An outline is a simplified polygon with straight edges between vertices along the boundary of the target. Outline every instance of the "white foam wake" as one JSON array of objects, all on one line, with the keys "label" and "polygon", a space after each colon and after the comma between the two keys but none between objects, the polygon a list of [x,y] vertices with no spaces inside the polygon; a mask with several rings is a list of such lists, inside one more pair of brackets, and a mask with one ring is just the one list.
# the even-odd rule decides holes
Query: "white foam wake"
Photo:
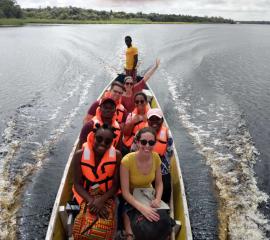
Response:
[{"label": "white foam wake", "polygon": [[[231,125],[226,125],[226,120],[228,112],[228,108],[209,105],[208,113],[198,108],[195,116],[207,115],[209,117],[215,115],[214,119],[207,119],[208,122],[207,127],[193,123],[194,119],[188,113],[187,109],[190,105],[188,97],[184,98],[181,94],[181,89],[183,89],[183,83],[180,79],[172,78],[163,70],[163,78],[167,80],[172,98],[175,104],[174,107],[177,111],[182,125],[186,128],[198,150],[205,158],[206,162],[211,168],[219,193],[220,200],[219,219],[219,239],[226,239],[229,235],[229,239],[236,240],[242,239],[249,240],[262,240],[266,238],[265,232],[270,229],[268,221],[264,215],[258,211],[258,204],[267,201],[268,195],[258,189],[256,180],[254,174],[253,166],[256,161],[258,153],[247,130],[244,120],[236,116],[232,115],[236,127],[235,132],[230,129]],[[227,135],[218,134],[220,131],[227,132]]]},{"label": "white foam wake", "polygon": [[36,171],[40,169],[52,149],[58,141],[79,111],[86,102],[88,98],[89,90],[93,83],[95,76],[92,76],[92,79],[82,82],[78,104],[75,108],[71,109],[65,116],[59,126],[51,133],[49,138],[40,144],[37,143],[38,148],[31,153],[36,162],[32,163],[25,163],[12,181],[10,175],[11,174],[10,167],[22,145],[25,139],[17,140],[13,140],[13,132],[16,131],[16,121],[11,119],[3,135],[6,145],[1,145],[0,151],[3,157],[0,162],[0,192],[1,196],[0,203],[0,209],[1,213],[0,218],[0,239],[6,239],[8,238],[15,239],[16,219],[16,214],[20,206],[19,201],[20,191],[28,177]]}]

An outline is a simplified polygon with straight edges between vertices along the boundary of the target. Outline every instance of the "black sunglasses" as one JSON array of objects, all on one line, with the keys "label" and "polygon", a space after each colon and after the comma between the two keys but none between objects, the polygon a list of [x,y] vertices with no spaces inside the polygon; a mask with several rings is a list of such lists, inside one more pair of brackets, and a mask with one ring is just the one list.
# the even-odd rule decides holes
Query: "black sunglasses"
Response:
[{"label": "black sunglasses", "polygon": [[143,100],[135,100],[135,104],[144,104],[146,102]]},{"label": "black sunglasses", "polygon": [[111,138],[104,138],[101,136],[95,136],[95,140],[99,143],[100,143],[104,142],[106,146],[107,145],[108,146],[112,143],[113,139]]},{"label": "black sunglasses", "polygon": [[126,82],[123,84],[132,86],[134,84],[131,82]]},{"label": "black sunglasses", "polygon": [[124,94],[123,93],[121,90],[121,92],[113,89],[112,91],[115,93],[116,93],[120,95]]},{"label": "black sunglasses", "polygon": [[152,140],[146,141],[148,140],[143,139],[139,141],[141,142],[140,143],[144,146],[146,146],[148,142],[149,146],[154,146],[156,142],[157,141]]}]

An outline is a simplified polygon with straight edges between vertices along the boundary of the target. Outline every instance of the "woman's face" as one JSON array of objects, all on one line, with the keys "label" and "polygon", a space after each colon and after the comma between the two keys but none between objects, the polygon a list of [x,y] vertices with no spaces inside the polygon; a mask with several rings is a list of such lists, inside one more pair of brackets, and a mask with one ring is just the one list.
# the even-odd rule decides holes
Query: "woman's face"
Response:
[{"label": "woman's face", "polygon": [[147,154],[151,153],[156,142],[155,137],[151,132],[147,132],[142,134],[140,140],[138,142],[138,147],[139,151],[145,154]]},{"label": "woman's face", "polygon": [[139,110],[144,110],[147,102],[146,101],[142,95],[137,95],[134,100],[135,105],[138,109]]},{"label": "woman's face", "polygon": [[159,116],[151,116],[148,120],[148,125],[152,127],[157,132],[159,131],[162,125],[163,121],[163,119],[158,117]]},{"label": "woman's face", "polygon": [[96,132],[94,140],[94,148],[95,152],[101,155],[105,153],[107,149],[111,146],[113,139],[113,135],[111,131],[107,129],[101,129]]},{"label": "woman's face", "polygon": [[127,90],[128,90],[132,89],[134,84],[132,79],[130,78],[129,78],[125,81],[124,85],[126,89]]}]

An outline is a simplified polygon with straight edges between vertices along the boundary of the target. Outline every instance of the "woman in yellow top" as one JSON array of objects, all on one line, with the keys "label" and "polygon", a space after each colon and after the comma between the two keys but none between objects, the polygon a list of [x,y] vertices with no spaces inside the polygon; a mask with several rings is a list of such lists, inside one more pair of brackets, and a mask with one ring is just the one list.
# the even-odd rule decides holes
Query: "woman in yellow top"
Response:
[{"label": "woman in yellow top", "polygon": [[[144,215],[145,218],[150,221],[159,221],[159,215],[156,208],[160,207],[163,188],[162,178],[161,171],[161,160],[158,154],[152,151],[154,146],[156,142],[156,136],[155,132],[152,128],[148,127],[142,129],[137,133],[136,138],[138,146],[138,151],[134,152],[128,154],[122,159],[120,169],[120,177],[122,194],[124,198],[129,204],[135,208]],[[155,181],[155,188],[156,192],[155,199],[152,201],[150,206],[144,205],[137,200],[132,195],[134,188],[147,188],[152,187],[151,182]],[[128,215],[124,212],[124,225],[127,236],[131,237],[128,239],[132,239],[132,231]]]}]

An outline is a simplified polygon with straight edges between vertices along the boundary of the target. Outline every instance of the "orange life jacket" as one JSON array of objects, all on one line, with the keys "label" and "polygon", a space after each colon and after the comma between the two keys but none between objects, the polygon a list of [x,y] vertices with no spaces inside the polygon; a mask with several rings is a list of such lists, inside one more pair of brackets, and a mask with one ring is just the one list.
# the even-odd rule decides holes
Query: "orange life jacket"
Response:
[{"label": "orange life jacket", "polygon": [[[113,126],[116,130],[114,132],[116,136],[113,140],[113,146],[116,147],[119,141],[121,134],[120,126],[119,125],[115,118],[115,116],[112,120],[112,128]],[[101,114],[100,109],[97,109],[96,114],[96,116],[92,118],[92,120],[94,123],[93,125],[94,129],[97,127],[95,126],[97,123],[101,125],[103,125],[103,122],[101,118]],[[92,131],[91,130],[90,135],[92,137],[90,137],[93,142],[94,139],[94,132]]]},{"label": "orange life jacket", "polygon": [[[83,151],[81,161],[81,168],[83,176],[84,181],[83,185],[86,190],[89,191],[90,187],[95,186],[93,185],[98,184],[98,186],[103,192],[107,192],[112,187],[115,170],[117,164],[116,155],[116,149],[112,146],[106,151],[101,160],[98,166],[96,167],[94,154],[92,144],[93,144],[92,140],[88,137],[87,142],[83,144]],[[76,191],[73,186],[73,192],[76,199],[80,205],[83,199]]]},{"label": "orange life jacket", "polygon": [[[130,136],[125,136],[124,134],[123,138],[123,142],[126,147],[131,147],[132,144],[134,140],[134,138],[137,132],[141,129],[145,127],[146,127],[147,123],[146,121],[140,121],[136,123],[133,128],[132,133]],[[131,117],[138,114],[138,111],[136,107],[132,113],[131,112]],[[149,109],[149,108],[147,105],[145,109],[145,114],[147,114],[147,112]]]},{"label": "orange life jacket", "polygon": [[[121,103],[121,97],[117,103],[116,101],[116,120],[119,124],[123,122],[123,118],[125,110],[125,108]],[[106,91],[103,96],[104,97],[111,97],[111,93],[110,91]],[[97,114],[97,111],[96,112]]]},{"label": "orange life jacket", "polygon": [[156,143],[153,149],[153,151],[157,152],[160,156],[164,156],[166,152],[167,145],[168,139],[168,128],[163,125],[162,125],[159,131],[156,136]]}]

